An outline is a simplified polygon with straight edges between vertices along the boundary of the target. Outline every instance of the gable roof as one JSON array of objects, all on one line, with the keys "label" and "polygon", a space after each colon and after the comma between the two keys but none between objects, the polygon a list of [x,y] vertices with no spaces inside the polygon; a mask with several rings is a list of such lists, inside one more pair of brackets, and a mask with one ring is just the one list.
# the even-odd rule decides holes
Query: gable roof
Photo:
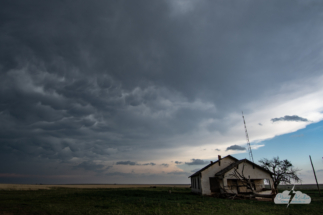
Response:
[{"label": "gable roof", "polygon": [[241,159],[243,160],[239,160],[231,164],[225,168],[216,173],[215,176],[219,176],[223,175],[227,172],[231,170],[233,168],[240,164],[240,163],[247,162],[253,165],[266,172],[267,172],[272,175],[273,173],[270,171],[252,162],[247,159]]},{"label": "gable roof", "polygon": [[[213,165],[217,163],[218,162],[220,161],[218,160],[214,162],[209,164],[201,169],[190,176],[189,177],[189,178],[195,176],[199,175],[201,172]],[[228,156],[223,157],[221,160],[227,157],[229,157],[236,161],[240,161],[239,160],[230,155],[226,155]]]},{"label": "gable roof", "polygon": [[[221,160],[227,157],[229,157],[235,160],[235,162],[226,167],[215,174],[215,176],[219,176],[224,174],[241,163],[246,161],[247,162],[272,175],[274,174],[274,173],[252,162],[247,159],[243,159],[239,160],[230,155],[227,156],[222,158]],[[218,160],[214,162],[209,164],[201,169],[190,176],[189,177],[189,178],[192,177],[199,175],[201,172],[213,165],[220,161]]]},{"label": "gable roof", "polygon": [[244,161],[246,159],[241,159],[243,160],[239,160],[233,163],[221,170],[215,174],[215,176],[219,176],[224,174],[236,166]]}]

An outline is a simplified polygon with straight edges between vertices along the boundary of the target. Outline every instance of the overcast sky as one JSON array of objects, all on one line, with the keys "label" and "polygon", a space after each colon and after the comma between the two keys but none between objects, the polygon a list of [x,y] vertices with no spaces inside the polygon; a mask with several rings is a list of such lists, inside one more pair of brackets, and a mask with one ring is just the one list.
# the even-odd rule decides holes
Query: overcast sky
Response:
[{"label": "overcast sky", "polygon": [[[319,1],[267,1],[187,0],[85,1],[1,0],[0,7],[0,161],[0,183],[190,183],[188,176],[221,155],[225,156],[230,154],[240,159],[249,158],[241,112],[244,113],[255,160],[277,156],[283,159],[288,159],[296,166],[302,168],[304,183],[314,183],[308,159],[310,153],[323,183],[323,155],[318,153],[319,143],[322,139],[323,101],[323,38],[323,3]],[[301,142],[310,126],[316,138]],[[299,144],[294,145],[296,138]]]}]

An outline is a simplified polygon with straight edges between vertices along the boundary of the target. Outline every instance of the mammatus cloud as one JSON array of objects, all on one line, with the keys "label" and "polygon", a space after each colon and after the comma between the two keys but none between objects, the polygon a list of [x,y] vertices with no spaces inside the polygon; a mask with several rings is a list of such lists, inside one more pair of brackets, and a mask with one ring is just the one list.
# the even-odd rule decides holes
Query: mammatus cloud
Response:
[{"label": "mammatus cloud", "polygon": [[176,162],[174,163],[178,165],[184,163],[179,161],[178,161],[174,161]]},{"label": "mammatus cloud", "polygon": [[[18,0],[1,2],[0,53],[0,162],[6,164],[0,166],[0,172],[4,174],[71,175],[84,171],[84,176],[92,177],[86,170],[103,171],[101,164],[117,162],[113,167],[114,175],[130,167],[146,169],[155,165],[162,169],[161,163],[166,163],[170,160],[190,161],[186,165],[203,165],[208,163],[198,159],[192,161],[188,159],[195,157],[211,160],[218,154],[214,147],[225,151],[224,147],[242,143],[237,131],[243,132],[241,124],[240,108],[252,103],[247,119],[251,137],[272,137],[279,132],[286,132],[273,122],[274,132],[266,126],[256,126],[260,131],[253,131],[250,120],[257,112],[266,114],[253,120],[255,125],[272,118],[268,116],[284,116],[293,105],[288,102],[311,92],[316,94],[297,102],[304,109],[296,114],[315,120],[323,106],[322,98],[323,89],[315,74],[323,67],[320,55],[312,51],[319,50],[317,44],[322,44],[323,33],[321,23],[321,10],[310,4],[306,6],[278,0],[266,1],[239,1],[234,9],[229,1],[199,1],[193,4],[180,1],[81,1],[68,1]],[[301,86],[296,84],[297,89],[288,90],[281,88],[288,80],[294,86],[300,79]],[[304,77],[317,80],[317,86],[304,82]],[[271,113],[278,105],[287,103],[285,107]],[[274,94],[269,100],[265,94],[269,91]],[[94,177],[91,182],[108,179]],[[306,94],[298,90],[310,88]],[[53,179],[50,183],[66,182]],[[274,11],[276,19],[269,19]],[[274,95],[284,95],[276,100]],[[301,49],[299,43],[307,43]],[[169,153],[155,153],[161,150]],[[173,171],[171,164],[167,170]],[[121,180],[131,180],[125,176]],[[290,94],[296,92],[292,99]],[[191,150],[192,146],[199,149]],[[148,178],[142,177],[141,182]],[[292,123],[301,125],[306,123]]]},{"label": "mammatus cloud", "polygon": [[273,122],[282,121],[294,121],[298,122],[299,121],[308,122],[309,120],[305,118],[300,117],[296,115],[290,116],[286,115],[286,116],[278,118],[274,118],[270,120]]},{"label": "mammatus cloud", "polygon": [[199,159],[192,159],[191,158],[192,162],[185,162],[185,164],[190,165],[203,165],[208,163],[209,162]]},{"label": "mammatus cloud", "polygon": [[233,146],[227,147],[226,151],[231,150],[238,150],[239,151],[246,150],[246,148],[241,146],[235,145],[231,145]]}]

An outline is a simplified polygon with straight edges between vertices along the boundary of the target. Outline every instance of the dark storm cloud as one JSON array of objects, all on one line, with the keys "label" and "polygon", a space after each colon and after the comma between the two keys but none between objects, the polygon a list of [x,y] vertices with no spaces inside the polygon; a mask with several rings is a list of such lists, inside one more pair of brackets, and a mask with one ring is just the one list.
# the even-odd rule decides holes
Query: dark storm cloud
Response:
[{"label": "dark storm cloud", "polygon": [[192,159],[191,158],[192,162],[185,162],[185,164],[190,165],[201,165],[206,164],[209,162],[199,159]]},{"label": "dark storm cloud", "polygon": [[220,151],[220,149],[215,149],[216,151]]},{"label": "dark storm cloud", "polygon": [[175,171],[173,171],[166,174],[179,175],[189,175],[189,173],[185,172]]},{"label": "dark storm cloud", "polygon": [[148,165],[155,166],[156,164],[152,162],[143,164],[141,164],[145,166]]},{"label": "dark storm cloud", "polygon": [[290,116],[286,115],[286,116],[278,118],[274,118],[270,120],[273,122],[282,121],[293,121],[300,122],[298,121],[308,122],[308,119],[300,117],[296,115]]},{"label": "dark storm cloud", "polygon": [[148,163],[141,164],[136,162],[130,161],[120,161],[116,162],[116,165],[133,165],[131,166],[135,165],[142,166],[140,165],[145,166],[149,165],[153,166],[156,165],[156,164],[152,162]]},{"label": "dark storm cloud", "polygon": [[104,165],[100,164],[97,164],[91,161],[85,161],[73,167],[75,169],[82,169],[88,171],[102,172],[103,171],[108,169],[112,167],[113,166],[109,166],[105,168],[104,169]]},{"label": "dark storm cloud", "polygon": [[231,145],[233,146],[227,147],[226,151],[231,150],[238,150],[239,151],[246,150],[246,148],[241,146],[235,145]]},{"label": "dark storm cloud", "polygon": [[178,165],[184,163],[179,161],[178,161],[174,161],[176,162],[174,163]]},{"label": "dark storm cloud", "polygon": [[161,164],[162,166],[167,167],[170,165],[168,164],[165,163]]},{"label": "dark storm cloud", "polygon": [[133,177],[137,175],[133,173],[129,173],[117,172],[109,172],[111,173],[107,173],[104,175],[111,176],[118,176]]},{"label": "dark storm cloud", "polygon": [[[25,172],[28,161],[46,165],[60,163],[65,166],[64,172],[69,173],[66,167],[82,165],[76,169],[88,170],[97,168],[94,163],[75,164],[73,159],[112,161],[128,159],[133,160],[153,154],[143,154],[143,149],[162,149],[175,146],[168,138],[186,135],[198,130],[200,123],[210,119],[222,122],[208,124],[207,131],[225,133],[231,125],[224,118],[243,104],[259,97],[263,90],[276,88],[282,81],[305,77],[322,67],[317,46],[321,41],[322,4],[298,3],[291,1],[255,1],[245,2],[237,1],[233,4],[229,1],[186,1],[187,9],[173,1],[65,1],[19,0],[15,1],[3,0],[0,9],[0,158],[3,164],[8,158],[12,161],[26,160],[25,165],[15,165],[14,169],[3,166],[0,171],[10,171]],[[46,172],[39,164],[27,171]],[[188,146],[188,141],[177,141],[176,147]],[[130,151],[132,157],[121,156]]]},{"label": "dark storm cloud", "polygon": [[139,165],[135,162],[129,161],[120,161],[115,163],[117,164],[115,165]]}]

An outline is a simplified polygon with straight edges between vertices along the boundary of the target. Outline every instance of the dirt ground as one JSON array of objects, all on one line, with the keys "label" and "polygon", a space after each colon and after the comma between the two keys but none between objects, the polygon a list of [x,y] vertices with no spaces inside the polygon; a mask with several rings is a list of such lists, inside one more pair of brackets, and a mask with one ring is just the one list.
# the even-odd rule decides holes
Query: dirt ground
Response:
[{"label": "dirt ground", "polygon": [[21,184],[0,184],[0,190],[37,190],[41,189],[62,188],[79,188],[83,189],[91,188],[89,189],[98,188],[131,188],[152,187],[190,187],[190,185],[180,184],[132,184],[134,185],[128,184],[92,184],[94,185],[89,184],[81,185],[83,184],[69,185],[41,185]]}]

